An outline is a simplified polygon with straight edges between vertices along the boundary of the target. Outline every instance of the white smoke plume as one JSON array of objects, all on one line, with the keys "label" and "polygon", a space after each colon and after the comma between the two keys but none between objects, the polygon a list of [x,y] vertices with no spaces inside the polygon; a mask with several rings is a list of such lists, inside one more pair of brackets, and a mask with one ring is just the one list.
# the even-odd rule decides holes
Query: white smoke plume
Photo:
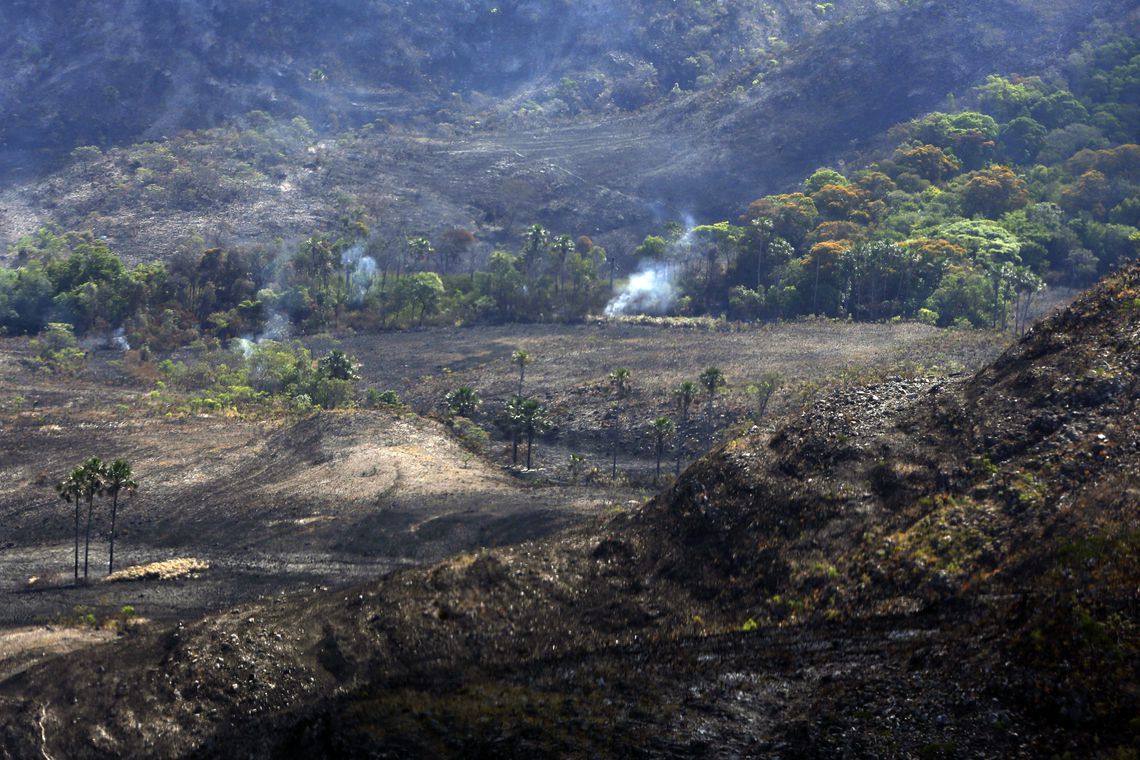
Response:
[{"label": "white smoke plume", "polygon": [[130,350],[130,345],[126,337],[124,328],[120,328],[116,329],[110,338],[109,341],[110,346],[116,350],[125,352]]},{"label": "white smoke plume", "polygon": [[623,289],[606,306],[605,315],[610,317],[635,314],[666,315],[673,311],[678,297],[677,279],[681,265],[691,254],[692,244],[692,231],[696,223],[690,215],[684,215],[685,232],[668,246],[664,260],[646,260],[641,262],[636,273],[631,276]]},{"label": "white smoke plume", "polygon": [[346,273],[346,283],[348,287],[350,303],[355,306],[361,304],[367,291],[372,285],[377,268],[377,264],[373,258],[364,255],[365,248],[364,244],[356,244],[342,253],[341,264]]},{"label": "white smoke plume", "polygon": [[674,282],[674,268],[667,264],[645,262],[636,274],[631,276],[625,288],[606,305],[605,314],[609,317],[632,314],[664,315],[671,311],[676,301],[676,288]]}]

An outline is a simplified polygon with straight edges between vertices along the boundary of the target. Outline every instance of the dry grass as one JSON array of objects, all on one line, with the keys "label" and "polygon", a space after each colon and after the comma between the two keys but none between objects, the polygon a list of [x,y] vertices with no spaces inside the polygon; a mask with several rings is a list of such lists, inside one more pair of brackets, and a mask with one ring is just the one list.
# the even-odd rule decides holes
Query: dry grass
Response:
[{"label": "dry grass", "polygon": [[102,582],[123,582],[147,580],[169,580],[191,576],[196,573],[201,572],[209,568],[209,563],[204,560],[193,558],[179,558],[170,560],[129,567],[113,573],[105,577]]}]

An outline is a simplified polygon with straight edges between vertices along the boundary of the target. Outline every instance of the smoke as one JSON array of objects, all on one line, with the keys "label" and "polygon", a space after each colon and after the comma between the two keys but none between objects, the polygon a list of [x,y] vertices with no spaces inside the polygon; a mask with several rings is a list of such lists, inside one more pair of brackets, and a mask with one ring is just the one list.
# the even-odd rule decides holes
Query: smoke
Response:
[{"label": "smoke", "polygon": [[675,308],[678,296],[677,281],[682,264],[688,260],[692,253],[692,232],[696,222],[690,214],[684,216],[684,232],[667,246],[663,259],[643,260],[626,285],[606,306],[605,315],[610,317],[635,314],[664,315],[671,313]]},{"label": "smoke", "polygon": [[249,360],[252,355],[255,348],[256,344],[252,339],[243,337],[232,339],[229,345],[229,349],[235,353],[241,354],[245,360]]},{"label": "smoke", "polygon": [[377,268],[377,264],[373,258],[364,255],[365,248],[364,244],[356,244],[342,253],[341,264],[346,273],[346,284],[348,288],[350,303],[355,306],[359,306],[363,301],[365,295],[372,285]]},{"label": "smoke", "polygon": [[119,327],[110,333],[106,333],[99,335],[91,335],[77,342],[85,351],[105,350],[112,350],[124,352],[129,351],[131,347],[126,337],[124,328]]},{"label": "smoke", "polygon": [[125,352],[130,350],[130,345],[125,336],[125,329],[120,327],[114,331],[108,342],[113,349]]},{"label": "smoke", "polygon": [[670,313],[676,302],[676,293],[674,267],[667,264],[644,262],[638,272],[631,276],[625,288],[606,306],[605,313],[609,317],[632,314],[642,314],[659,315]]}]

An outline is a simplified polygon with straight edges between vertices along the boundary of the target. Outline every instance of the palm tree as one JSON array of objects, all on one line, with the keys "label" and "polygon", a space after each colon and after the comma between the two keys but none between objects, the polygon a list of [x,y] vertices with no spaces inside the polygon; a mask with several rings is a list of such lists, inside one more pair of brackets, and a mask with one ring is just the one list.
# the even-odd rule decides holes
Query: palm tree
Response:
[{"label": "palm tree", "polygon": [[78,583],[79,573],[79,530],[80,500],[83,489],[82,480],[83,480],[81,468],[77,467],[56,485],[56,489],[59,494],[60,498],[75,505],[74,522],[74,533],[75,537],[74,548],[74,580]]},{"label": "palm tree", "polygon": [[546,248],[549,234],[547,230],[538,224],[534,224],[526,231],[523,255],[524,276],[529,279],[531,272],[531,267],[534,262],[541,259]]},{"label": "palm tree", "polygon": [[517,465],[519,437],[523,430],[521,419],[521,407],[524,400],[522,396],[516,396],[506,403],[503,410],[497,419],[497,424],[504,433],[510,437],[512,448],[512,465]]},{"label": "palm tree", "polygon": [[476,392],[470,386],[461,386],[446,394],[444,400],[451,414],[463,417],[470,417],[481,403],[481,400]]},{"label": "palm tree", "polygon": [[609,375],[610,384],[614,386],[619,398],[624,398],[629,392],[631,380],[631,373],[629,369],[624,367],[620,367],[613,370]]},{"label": "palm tree", "polygon": [[512,353],[511,362],[519,368],[519,376],[517,396],[522,397],[523,391],[523,387],[525,376],[525,366],[532,362],[532,359],[528,352],[522,349],[517,349]]},{"label": "palm tree", "polygon": [[717,390],[725,384],[726,380],[722,371],[717,366],[710,366],[703,371],[699,377],[699,381],[708,393],[709,399],[709,404],[707,416],[709,427],[709,436],[711,440],[715,397]]},{"label": "palm tree", "polygon": [[82,494],[87,503],[87,513],[85,533],[84,558],[84,580],[86,581],[88,577],[90,534],[92,523],[94,497],[102,492],[105,484],[103,463],[98,457],[90,457],[79,469]]},{"label": "palm tree", "polygon": [[117,459],[105,467],[104,474],[104,491],[112,497],[112,507],[108,574],[113,573],[115,532],[117,512],[117,503],[120,492],[134,493],[138,487],[137,481],[133,477],[130,465],[124,459]]},{"label": "palm tree", "polygon": [[557,286],[556,293],[561,293],[563,284],[563,273],[565,265],[570,253],[574,250],[574,241],[569,235],[561,235],[554,239],[550,252],[555,268],[557,276]]},{"label": "palm tree", "polygon": [[654,485],[656,486],[660,477],[661,461],[664,450],[665,441],[672,436],[675,430],[674,422],[668,417],[661,416],[654,419],[650,425],[650,431],[655,438],[656,466]]},{"label": "palm tree", "polygon": [[684,449],[684,438],[688,431],[689,411],[692,403],[696,397],[698,390],[697,384],[689,380],[684,380],[675,388],[674,393],[677,400],[681,418],[680,428],[681,444],[677,446],[677,454],[675,468],[675,473],[679,475],[680,471],[682,453]]},{"label": "palm tree", "polygon": [[685,380],[680,383],[673,392],[677,399],[681,417],[682,425],[687,424],[690,407],[697,394],[697,384],[689,380]]},{"label": "palm tree", "polygon": [[529,471],[532,467],[532,450],[534,435],[543,433],[549,428],[551,423],[547,415],[546,407],[535,398],[522,399],[517,408],[520,426],[527,437],[527,458],[526,465]]}]

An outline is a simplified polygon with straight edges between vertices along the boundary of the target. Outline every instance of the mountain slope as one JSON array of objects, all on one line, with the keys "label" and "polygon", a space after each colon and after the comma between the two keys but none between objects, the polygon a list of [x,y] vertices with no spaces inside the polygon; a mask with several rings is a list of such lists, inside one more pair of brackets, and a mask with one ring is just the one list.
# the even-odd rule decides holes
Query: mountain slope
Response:
[{"label": "mountain slope", "polygon": [[[514,243],[516,231],[537,221],[554,230],[589,234],[614,251],[627,250],[664,218],[735,216],[751,199],[786,188],[816,168],[874,147],[886,128],[939,106],[948,94],[964,93],[992,72],[1042,73],[1100,22],[1135,27],[1137,3],[1060,1],[1045,5],[1008,1],[979,9],[972,2],[918,3],[856,15],[857,4],[847,8],[851,20],[831,23],[766,57],[726,63],[703,89],[659,96],[637,111],[536,111],[509,94],[475,103],[422,106],[424,92],[391,95],[394,110],[430,112],[430,118],[382,120],[353,134],[341,131],[355,119],[313,120],[319,131],[262,115],[236,119],[230,127],[82,157],[49,177],[10,186],[0,198],[0,240],[13,240],[51,218],[68,228],[92,228],[132,261],[169,256],[191,234],[225,243],[290,239],[330,227],[351,208],[361,207],[376,224],[375,233],[394,237],[461,226],[495,244]],[[173,118],[148,136],[159,137],[194,123]],[[281,104],[271,110],[281,118],[311,111]],[[247,107],[266,104],[250,102],[227,111],[233,119]],[[337,139],[319,140],[319,133],[337,133]],[[107,110],[91,105],[95,117]]]},{"label": "mountain slope", "polygon": [[896,381],[836,394],[768,437],[755,430],[717,449],[641,510],[551,540],[459,557],[431,568],[410,570],[360,589],[245,608],[151,637],[57,660],[1,684],[4,746],[16,757],[41,751],[68,756],[363,756],[570,753],[607,756],[772,753],[802,756],[1039,755],[1045,751],[1107,756],[1136,745],[1136,684],[1140,671],[1135,584],[1140,575],[1140,384],[1140,266],[1109,279],[1043,324],[977,376],[955,381]]}]

